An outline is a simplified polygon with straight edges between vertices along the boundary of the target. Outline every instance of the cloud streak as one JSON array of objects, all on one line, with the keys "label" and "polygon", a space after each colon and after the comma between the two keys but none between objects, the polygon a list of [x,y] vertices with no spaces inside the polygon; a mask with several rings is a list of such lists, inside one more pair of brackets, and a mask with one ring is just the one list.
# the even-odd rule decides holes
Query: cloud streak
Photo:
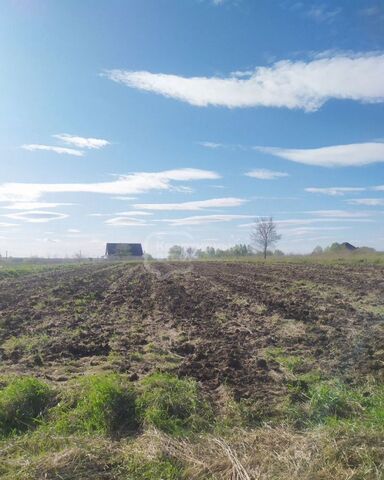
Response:
[{"label": "cloud streak", "polygon": [[250,215],[236,215],[222,214],[220,215],[211,215],[193,216],[175,219],[171,219],[161,220],[175,226],[192,225],[201,225],[213,223],[226,222],[243,219],[250,218],[254,217]]},{"label": "cloud streak", "polygon": [[29,223],[46,223],[51,221],[64,219],[68,217],[67,214],[55,212],[39,210],[30,210],[23,212],[19,212],[6,215],[5,217]]},{"label": "cloud streak", "polygon": [[361,143],[331,146],[308,149],[293,149],[273,147],[253,147],[255,150],[298,163],[315,166],[330,167],[343,167],[352,166],[356,167],[380,162],[384,162],[384,143],[378,142],[370,142],[366,143]]},{"label": "cloud streak", "polygon": [[67,144],[69,144],[82,149],[100,149],[110,144],[110,142],[104,139],[94,138],[89,137],[89,138],[62,133],[63,134],[57,134],[53,135],[53,137]]},{"label": "cloud streak", "polygon": [[306,61],[298,61],[284,60],[267,67],[258,67],[248,76],[241,78],[233,75],[227,78],[213,77],[183,77],[178,75],[161,73],[152,73],[147,71],[109,70],[103,74],[113,81],[137,89],[155,93],[200,107],[217,106],[232,108],[257,107],[272,107],[316,111],[330,99],[351,100],[366,103],[384,102],[384,53],[365,53],[334,55],[329,54]]},{"label": "cloud streak", "polygon": [[361,192],[366,190],[365,188],[361,187],[309,187],[304,189],[306,190],[304,191],[311,193],[316,193],[331,196],[344,196],[345,194]]},{"label": "cloud streak", "polygon": [[251,171],[250,171],[245,174],[246,176],[262,180],[276,180],[276,179],[289,176],[289,174],[284,172],[275,171],[266,169],[255,169]]},{"label": "cloud streak", "polygon": [[337,145],[314,148],[298,149],[264,146],[250,146],[238,144],[236,145],[217,143],[212,147],[210,142],[200,142],[201,145],[207,148],[224,148],[236,150],[244,150],[248,151],[252,150],[281,158],[298,163],[315,166],[328,167],[347,167],[351,166],[356,167],[375,163],[384,162],[384,142],[380,141]]},{"label": "cloud streak", "polygon": [[89,193],[109,195],[125,195],[145,193],[154,190],[172,190],[174,187],[173,182],[207,180],[217,179],[221,177],[216,172],[205,170],[189,168],[176,169],[158,172],[140,172],[127,175],[120,175],[116,180],[109,182],[87,183],[6,183],[0,184],[0,201],[21,202],[31,202],[39,200],[44,194],[59,193]]},{"label": "cloud streak", "polygon": [[32,210],[48,208],[55,208],[59,206],[72,206],[76,204],[70,203],[63,203],[43,202],[17,202],[1,207],[5,209],[16,210]]},{"label": "cloud streak", "polygon": [[140,203],[134,205],[135,208],[147,210],[170,211],[195,211],[202,210],[208,208],[216,208],[237,207],[242,205],[247,202],[245,199],[229,197],[230,198],[218,198],[206,200],[175,203],[151,204],[144,204]]},{"label": "cloud streak", "polygon": [[351,199],[346,202],[353,205],[373,206],[384,206],[384,198],[362,198],[358,199]]},{"label": "cloud streak", "polygon": [[54,146],[39,144],[26,144],[21,146],[22,149],[30,151],[46,151],[53,152],[59,154],[71,155],[72,156],[81,157],[85,154],[81,151],[76,149],[64,147]]}]

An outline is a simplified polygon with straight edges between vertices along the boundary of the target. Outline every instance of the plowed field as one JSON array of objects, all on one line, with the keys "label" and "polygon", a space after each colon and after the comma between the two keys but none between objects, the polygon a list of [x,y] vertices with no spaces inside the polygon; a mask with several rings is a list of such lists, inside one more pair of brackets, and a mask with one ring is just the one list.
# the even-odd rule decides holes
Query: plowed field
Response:
[{"label": "plowed field", "polygon": [[73,377],[97,371],[127,372],[133,381],[156,369],[196,378],[211,397],[219,401],[223,385],[231,389],[236,399],[255,397],[271,406],[285,394],[287,370],[303,373],[320,369],[324,375],[339,377],[350,384],[369,376],[383,380],[384,352],[384,266],[327,266],[323,265],[197,262],[193,263],[156,263],[133,265],[128,263],[87,265],[74,268],[56,269],[0,281],[0,343],[1,361],[0,374],[26,373],[56,382],[64,382]]}]

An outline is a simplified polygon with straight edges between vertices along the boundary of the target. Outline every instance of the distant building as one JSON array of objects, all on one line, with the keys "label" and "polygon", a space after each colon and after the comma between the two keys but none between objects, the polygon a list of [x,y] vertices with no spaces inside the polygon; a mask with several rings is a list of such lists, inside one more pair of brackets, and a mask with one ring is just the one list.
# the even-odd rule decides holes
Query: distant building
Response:
[{"label": "distant building", "polygon": [[357,247],[356,247],[348,242],[344,242],[340,244],[340,247],[349,251],[353,251],[357,250]]},{"label": "distant building", "polygon": [[107,243],[106,246],[105,256],[109,259],[143,259],[143,251],[141,243]]}]

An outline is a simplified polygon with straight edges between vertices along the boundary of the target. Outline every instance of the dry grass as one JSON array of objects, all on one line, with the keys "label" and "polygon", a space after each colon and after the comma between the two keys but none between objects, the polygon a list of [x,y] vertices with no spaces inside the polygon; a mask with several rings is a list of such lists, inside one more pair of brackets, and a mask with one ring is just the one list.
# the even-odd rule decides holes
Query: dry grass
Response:
[{"label": "dry grass", "polygon": [[185,478],[192,480],[214,479],[219,480],[326,480],[332,479],[343,480],[361,479],[368,480],[378,480],[383,478],[384,458],[384,445],[377,434],[370,432],[360,433],[353,435],[340,431],[333,437],[326,428],[319,428],[312,431],[298,432],[286,427],[265,427],[250,431],[238,429],[224,438],[211,435],[201,436],[193,440],[185,440],[176,439],[154,430],[145,433],[135,448],[143,447],[153,457],[160,454],[168,456],[184,465]]},{"label": "dry grass", "polygon": [[[176,438],[154,429],[149,429],[138,437],[118,441],[95,435],[89,436],[59,436],[49,432],[39,431],[11,439],[5,448],[0,448],[0,477],[6,480],[38,480],[42,479],[79,480],[95,479],[100,480],[160,480],[153,472],[163,472],[162,465],[177,465],[170,475],[160,476],[166,480],[284,480],[382,480],[384,469],[384,445],[382,433],[372,430],[359,430],[354,432],[340,425],[334,428],[321,427],[301,432],[287,426],[272,427],[265,426],[251,430],[234,429],[229,433],[221,435],[207,434],[186,438]],[[137,470],[137,465],[145,468]]]}]

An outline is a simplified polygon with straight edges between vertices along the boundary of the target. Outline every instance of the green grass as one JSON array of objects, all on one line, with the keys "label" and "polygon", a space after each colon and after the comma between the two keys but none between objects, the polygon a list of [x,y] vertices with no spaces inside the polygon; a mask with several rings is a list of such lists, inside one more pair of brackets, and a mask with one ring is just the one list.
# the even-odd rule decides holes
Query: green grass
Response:
[{"label": "green grass", "polygon": [[177,480],[185,478],[182,474],[182,467],[175,462],[165,456],[161,456],[153,459],[149,459],[144,456],[137,455],[129,459],[124,469],[129,480],[153,480],[157,479],[166,480]]},{"label": "green grass", "polygon": [[5,436],[14,433],[20,433],[38,424],[46,410],[52,397],[52,392],[48,385],[41,381],[31,377],[21,377],[13,380],[0,391],[0,435]]},{"label": "green grass", "polygon": [[[61,385],[56,395],[41,381],[28,377],[8,381],[0,392],[1,431],[0,444],[0,477],[6,480],[37,480],[44,478],[71,480],[105,479],[126,480],[179,480],[193,478],[197,480],[237,478],[258,478],[262,472],[265,478],[319,480],[329,478],[365,480],[382,480],[380,473],[383,469],[384,401],[384,386],[367,382],[359,386],[351,386],[337,379],[324,380],[317,371],[296,375],[287,380],[290,409],[281,411],[277,419],[270,418],[254,398],[234,402],[229,389],[214,417],[196,382],[161,373],[150,374],[132,386],[123,374],[89,375]],[[248,477],[240,476],[237,461],[248,471]]]},{"label": "green grass", "polygon": [[151,425],[167,433],[177,435],[183,435],[190,431],[195,432],[203,429],[207,427],[211,413],[208,404],[203,400],[199,391],[197,383],[191,379],[181,379],[165,373],[155,373],[141,380],[139,394],[137,400],[137,410],[139,419],[146,425]]},{"label": "green grass", "polygon": [[99,374],[85,377],[73,383],[69,389],[63,393],[59,403],[51,412],[56,431],[71,433],[75,432],[96,433],[110,435],[134,430],[136,426],[135,401],[135,393],[127,381],[122,377],[116,374]]},{"label": "green grass", "polygon": [[290,404],[288,408],[288,415],[297,426],[313,427],[317,425],[335,425],[341,423],[346,425],[364,428],[384,428],[384,387],[380,385],[374,385],[350,386],[337,379],[321,380],[315,375],[311,380],[309,376],[307,380],[298,380],[291,382],[290,395]]},{"label": "green grass", "polygon": [[31,336],[27,335],[13,336],[4,341],[1,347],[6,357],[11,358],[20,356],[25,355],[33,356],[36,363],[43,363],[43,350],[51,338],[45,334]]}]

